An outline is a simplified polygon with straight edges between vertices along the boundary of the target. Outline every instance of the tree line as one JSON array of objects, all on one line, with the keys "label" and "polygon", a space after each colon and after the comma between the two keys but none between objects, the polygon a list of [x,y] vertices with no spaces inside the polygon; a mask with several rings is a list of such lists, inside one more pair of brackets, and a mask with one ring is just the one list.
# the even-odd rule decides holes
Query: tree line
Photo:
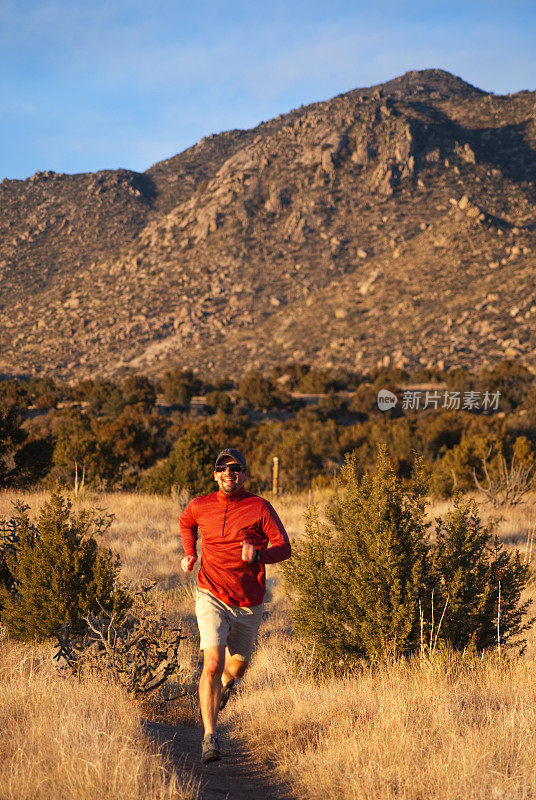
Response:
[{"label": "tree line", "polygon": [[[430,491],[441,498],[475,487],[475,480],[497,475],[505,463],[515,462],[528,468],[536,460],[536,412],[535,377],[528,368],[518,362],[506,361],[477,372],[420,370],[411,374],[399,369],[384,369],[358,374],[339,369],[319,370],[304,364],[279,366],[267,372],[249,371],[239,379],[206,380],[188,370],[169,370],[157,381],[143,375],[131,375],[120,381],[93,379],[65,385],[48,378],[0,379],[0,487],[53,486],[57,480],[71,486],[76,475],[94,488],[170,493],[176,486],[193,494],[212,489],[211,462],[215,453],[230,442],[247,451],[255,490],[269,486],[272,455],[280,456],[282,490],[293,491],[332,483],[348,453],[354,453],[359,476],[374,468],[380,443],[388,448],[397,477],[409,481],[417,453],[428,471]],[[435,397],[448,397],[448,403],[405,402],[409,387],[429,386]],[[457,408],[451,397],[495,395],[497,407]],[[397,396],[396,406],[385,412],[378,407],[378,392],[385,388]],[[192,397],[202,395],[204,404],[191,406]]]}]

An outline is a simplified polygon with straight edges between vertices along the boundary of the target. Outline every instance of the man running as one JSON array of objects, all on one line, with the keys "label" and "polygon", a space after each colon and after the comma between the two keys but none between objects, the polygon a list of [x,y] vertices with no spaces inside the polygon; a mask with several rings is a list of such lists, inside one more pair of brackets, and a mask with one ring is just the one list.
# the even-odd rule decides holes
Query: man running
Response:
[{"label": "man running", "polygon": [[244,490],[244,483],[249,476],[245,459],[241,452],[231,447],[221,451],[215,462],[214,478],[220,488],[216,492],[193,499],[180,517],[180,532],[184,553],[181,566],[184,572],[191,572],[197,559],[197,534],[202,536],[202,552],[196,592],[196,613],[204,659],[203,669],[199,685],[200,708],[204,727],[202,750],[202,763],[220,760],[220,750],[216,730],[217,715],[228,699],[233,685],[246,671],[262,617],[265,591],[265,564],[280,562],[290,557],[291,548],[287,534],[277,514],[269,502]]}]

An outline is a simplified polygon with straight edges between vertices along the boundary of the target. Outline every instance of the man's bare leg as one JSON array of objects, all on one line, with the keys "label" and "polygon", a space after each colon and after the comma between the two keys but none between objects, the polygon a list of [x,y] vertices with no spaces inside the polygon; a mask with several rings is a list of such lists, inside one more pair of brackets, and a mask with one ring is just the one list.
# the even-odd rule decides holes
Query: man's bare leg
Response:
[{"label": "man's bare leg", "polygon": [[233,680],[241,678],[244,674],[248,666],[249,662],[241,659],[236,656],[231,654],[227,646],[225,649],[225,661],[222,679],[223,686],[225,686]]},{"label": "man's bare leg", "polygon": [[222,688],[222,676],[225,665],[225,646],[215,646],[203,649],[204,663],[199,685],[199,694],[201,714],[206,735],[215,732],[216,723],[219,707]]}]

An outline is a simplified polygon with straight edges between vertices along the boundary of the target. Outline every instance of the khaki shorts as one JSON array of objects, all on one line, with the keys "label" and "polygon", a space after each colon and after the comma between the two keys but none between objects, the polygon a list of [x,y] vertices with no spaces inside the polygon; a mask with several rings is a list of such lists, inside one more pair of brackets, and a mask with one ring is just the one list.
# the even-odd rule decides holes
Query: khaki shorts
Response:
[{"label": "khaki shorts", "polygon": [[244,661],[249,662],[263,614],[263,603],[257,606],[247,607],[230,606],[213,596],[210,592],[196,588],[196,614],[198,626],[200,633],[200,650],[215,646],[227,646],[231,654]]}]

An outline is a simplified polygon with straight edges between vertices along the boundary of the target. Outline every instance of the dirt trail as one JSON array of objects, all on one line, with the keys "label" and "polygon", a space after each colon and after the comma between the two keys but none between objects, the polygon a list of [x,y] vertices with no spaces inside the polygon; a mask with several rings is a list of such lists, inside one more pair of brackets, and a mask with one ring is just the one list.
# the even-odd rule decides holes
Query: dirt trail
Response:
[{"label": "dirt trail", "polygon": [[244,743],[230,735],[226,726],[219,727],[219,737],[223,760],[202,766],[200,759],[202,732],[202,727],[175,726],[153,722],[144,722],[145,728],[148,734],[169,753],[178,770],[190,772],[201,781],[200,800],[296,800],[287,787],[280,783],[265,765],[257,762],[247,750]]}]

